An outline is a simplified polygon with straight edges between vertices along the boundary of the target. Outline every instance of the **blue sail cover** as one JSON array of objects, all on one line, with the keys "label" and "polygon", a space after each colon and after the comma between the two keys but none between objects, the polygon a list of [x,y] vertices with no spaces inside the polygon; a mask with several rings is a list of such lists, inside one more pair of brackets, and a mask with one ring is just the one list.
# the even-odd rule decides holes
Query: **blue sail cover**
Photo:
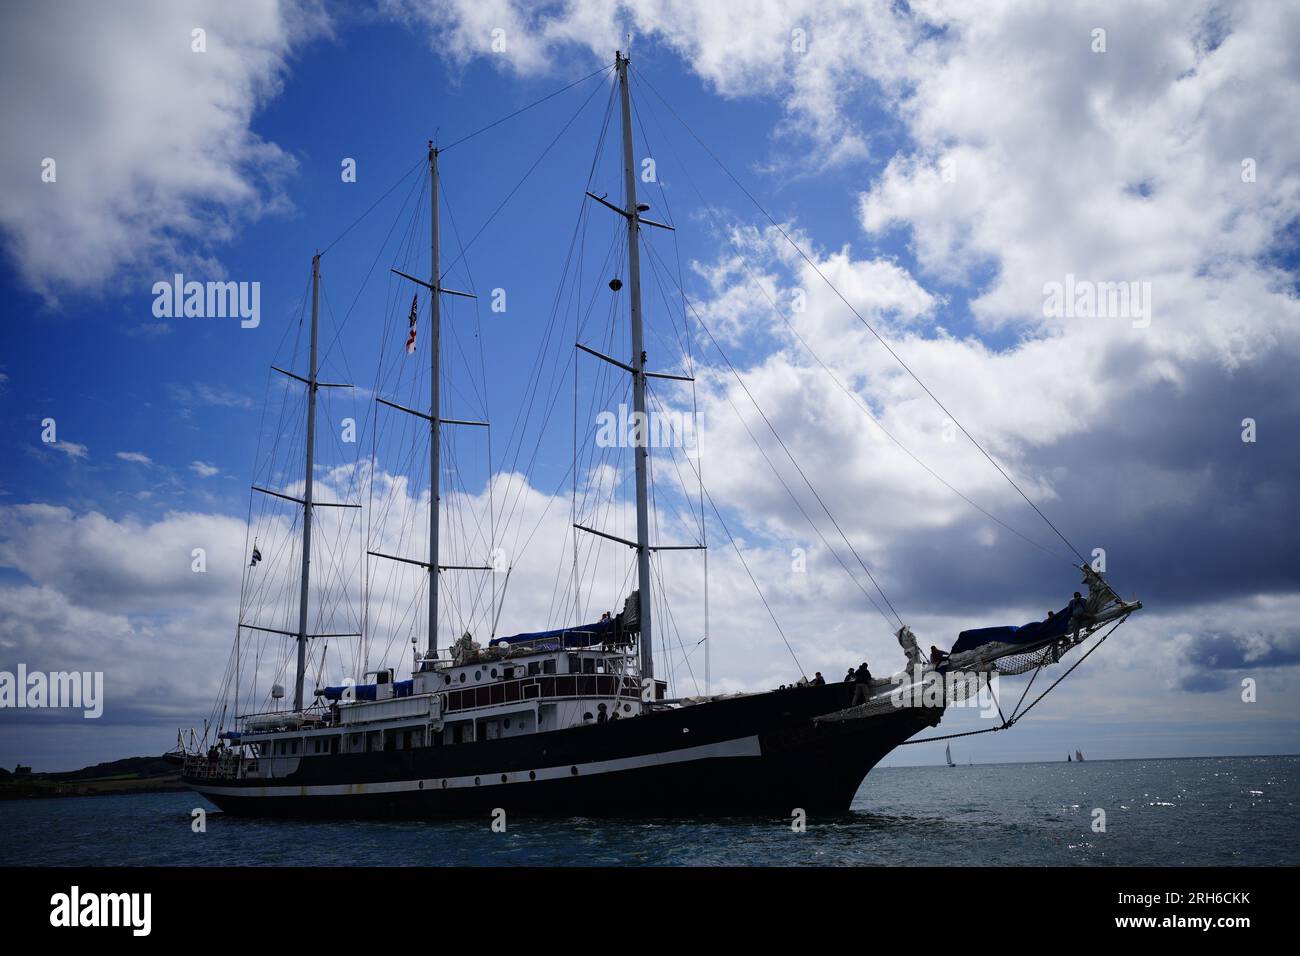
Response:
[{"label": "blue sail cover", "polygon": [[[377,699],[377,684],[365,684],[351,686],[353,700],[362,701],[372,701]],[[341,700],[348,689],[347,685],[327,686],[319,695],[331,701]],[[399,697],[411,696],[413,692],[413,680],[393,682],[393,697]]]},{"label": "blue sail cover", "polygon": [[971,650],[992,642],[1028,645],[1063,637],[1069,629],[1070,612],[1068,605],[1047,620],[1031,622],[1021,626],[1004,626],[967,630],[961,632],[950,653],[955,654]]},{"label": "blue sail cover", "polygon": [[554,642],[555,647],[576,648],[586,647],[601,643],[605,637],[615,632],[615,621],[611,619],[576,627],[537,632],[525,633],[495,638],[490,641],[490,646],[496,646],[504,643],[509,644],[539,642]]}]

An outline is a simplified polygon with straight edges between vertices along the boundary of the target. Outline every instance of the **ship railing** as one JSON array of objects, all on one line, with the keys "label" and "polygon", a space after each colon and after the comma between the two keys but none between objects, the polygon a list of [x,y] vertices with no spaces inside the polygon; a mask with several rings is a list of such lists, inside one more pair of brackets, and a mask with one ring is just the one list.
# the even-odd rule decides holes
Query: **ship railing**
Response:
[{"label": "ship railing", "polygon": [[187,754],[183,763],[183,777],[199,779],[237,779],[240,775],[242,759],[238,753],[225,752],[219,755]]},{"label": "ship railing", "polygon": [[[439,692],[443,700],[443,713],[456,712],[510,703],[579,698],[600,698],[641,700],[640,681],[632,675],[605,674],[533,675],[520,679],[507,680],[458,689],[449,689]],[[661,681],[655,681],[655,700],[660,700],[665,696],[666,684]]]}]

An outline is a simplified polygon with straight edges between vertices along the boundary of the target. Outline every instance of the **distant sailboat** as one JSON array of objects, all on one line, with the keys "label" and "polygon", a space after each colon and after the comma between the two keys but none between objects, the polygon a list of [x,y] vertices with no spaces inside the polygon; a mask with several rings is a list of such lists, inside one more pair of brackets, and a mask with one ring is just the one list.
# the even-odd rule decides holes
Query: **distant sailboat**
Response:
[{"label": "distant sailboat", "polygon": [[956,766],[952,758],[950,744],[946,746],[945,753],[947,766],[951,768]]},{"label": "distant sailboat", "polygon": [[1073,762],[1073,759],[1071,755],[1067,753],[1067,762]]},{"label": "distant sailboat", "polygon": [[1075,758],[1076,762],[1084,762],[1084,757],[1080,751],[1076,749],[1075,754]]}]

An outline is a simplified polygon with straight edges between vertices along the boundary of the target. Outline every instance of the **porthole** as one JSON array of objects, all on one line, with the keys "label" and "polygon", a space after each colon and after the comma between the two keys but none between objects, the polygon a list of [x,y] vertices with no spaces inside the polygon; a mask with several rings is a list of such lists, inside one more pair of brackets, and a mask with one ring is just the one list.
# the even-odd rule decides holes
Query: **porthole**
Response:
[{"label": "porthole", "polygon": [[529,774],[529,779],[532,780],[536,780],[536,772],[534,771],[530,771]]},{"label": "porthole", "polygon": [[571,775],[578,775],[579,772],[577,767],[575,766],[571,766]]},{"label": "porthole", "polygon": [[459,681],[463,684],[466,680],[466,675],[463,671],[459,676]]},{"label": "porthole", "polygon": [[493,668],[490,672],[491,677],[495,679],[498,675],[498,672],[496,668]]},{"label": "porthole", "polygon": [[475,777],[474,781],[476,786],[480,785],[481,782],[479,777]]},{"label": "porthole", "polygon": [[631,708],[630,709],[630,704],[625,703],[623,706],[623,710],[626,712],[630,712]]},{"label": "porthole", "polygon": [[448,780],[446,779],[442,779],[441,784],[442,788],[445,789],[448,787]]},{"label": "porthole", "polygon": [[479,681],[481,678],[481,671],[476,671],[474,677],[475,681]]},{"label": "porthole", "polygon": [[508,780],[508,775],[503,773],[501,776],[501,782],[505,784]]},{"label": "porthole", "polygon": [[424,789],[425,784],[423,780],[421,780],[418,784],[418,788],[422,790]]},{"label": "porthole", "polygon": [[451,675],[445,675],[445,685],[450,685],[452,681]]},{"label": "porthole", "polygon": [[505,718],[503,723],[505,729],[510,729],[511,725],[511,718]]}]

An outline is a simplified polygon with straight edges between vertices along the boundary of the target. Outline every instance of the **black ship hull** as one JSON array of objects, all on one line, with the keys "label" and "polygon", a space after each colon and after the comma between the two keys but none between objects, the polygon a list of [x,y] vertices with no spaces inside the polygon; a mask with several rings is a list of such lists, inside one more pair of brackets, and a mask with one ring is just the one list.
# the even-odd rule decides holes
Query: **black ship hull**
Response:
[{"label": "black ship hull", "polygon": [[658,711],[634,718],[497,740],[384,752],[304,757],[293,772],[280,778],[215,779],[187,776],[186,783],[226,812],[237,815],[304,818],[425,818],[487,816],[500,807],[508,815],[617,816],[680,816],[790,815],[796,809],[823,815],[845,813],[868,771],[901,742],[939,721],[942,710],[908,708],[851,720],[818,722],[815,718],[849,707],[855,687],[848,683],[782,690]]}]

